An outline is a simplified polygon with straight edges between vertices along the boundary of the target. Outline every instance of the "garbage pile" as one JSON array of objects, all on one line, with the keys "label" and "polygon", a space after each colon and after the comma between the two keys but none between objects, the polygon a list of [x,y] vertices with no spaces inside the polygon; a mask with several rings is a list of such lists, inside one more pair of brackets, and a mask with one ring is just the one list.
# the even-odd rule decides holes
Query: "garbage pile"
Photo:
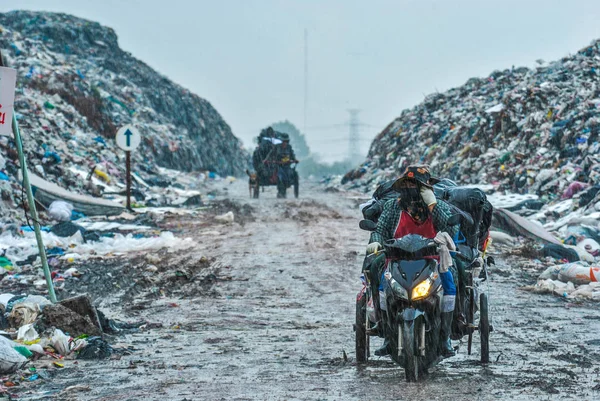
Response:
[{"label": "garbage pile", "polygon": [[[430,165],[434,175],[483,189],[494,207],[492,239],[507,253],[527,240],[536,243],[535,255],[520,255],[536,262],[542,271],[548,267],[557,273],[541,277],[535,290],[584,299],[599,300],[598,275],[591,274],[600,263],[600,160],[597,154],[600,149],[600,39],[573,54],[551,63],[539,62],[537,68],[513,68],[494,72],[485,78],[471,78],[463,85],[443,93],[431,94],[420,104],[409,110],[405,110],[373,140],[366,162],[341,177],[331,177],[323,182],[329,189],[351,189],[370,194],[384,181],[398,177],[409,164],[422,163]],[[564,263],[576,263],[589,278],[582,281],[575,268]]]},{"label": "garbage pile", "polygon": [[[132,155],[136,203],[144,204],[154,198],[150,205],[165,204],[160,198],[165,190],[173,192],[192,189],[195,182],[242,173],[248,165],[249,156],[224,120],[209,103],[169,80],[119,48],[115,31],[95,23],[64,14],[40,12],[14,11],[0,15],[0,45],[5,64],[18,70],[15,111],[20,126],[30,171],[42,179],[74,192],[99,197],[117,198],[124,195],[125,154],[114,143],[115,130],[126,124],[133,124],[142,134],[142,145]],[[3,214],[9,214],[19,202],[21,191],[17,183],[18,160],[13,137],[0,137],[0,189]],[[171,195],[170,200],[183,196],[184,200],[199,192]],[[176,170],[197,172],[183,178]],[[165,189],[148,195],[154,187]],[[187,180],[190,185],[183,185],[180,180]]]},{"label": "garbage pile", "polygon": [[435,174],[465,184],[491,184],[499,191],[537,194],[544,202],[564,197],[570,197],[581,190],[600,185],[600,159],[596,155],[600,147],[599,133],[600,91],[598,80],[600,73],[600,40],[593,43],[574,54],[549,64],[541,63],[536,69],[514,68],[494,72],[485,78],[471,78],[464,85],[442,93],[431,94],[420,104],[409,110],[405,110],[376,137],[371,146],[366,163],[346,175],[341,182],[351,188],[372,192],[380,182],[398,176],[409,163],[428,163]]},{"label": "garbage pile", "polygon": [[[106,340],[102,323],[105,318],[92,306],[89,298],[85,296],[78,296],[53,304],[44,297],[37,295],[2,293],[0,297],[0,358],[0,373],[2,377],[0,384],[0,393],[8,393],[10,398],[18,396],[13,391],[28,386],[31,382],[50,379],[56,371],[76,363],[78,359],[92,359],[97,360],[110,358],[115,352],[122,352],[122,349],[114,349]],[[106,329],[111,330],[109,324]]]},{"label": "garbage pile", "polygon": [[540,276],[535,286],[527,287],[528,290],[539,293],[550,293],[572,299],[584,299],[596,301],[600,301],[600,270],[599,265],[593,266],[586,262],[581,261],[577,262],[549,266]]}]

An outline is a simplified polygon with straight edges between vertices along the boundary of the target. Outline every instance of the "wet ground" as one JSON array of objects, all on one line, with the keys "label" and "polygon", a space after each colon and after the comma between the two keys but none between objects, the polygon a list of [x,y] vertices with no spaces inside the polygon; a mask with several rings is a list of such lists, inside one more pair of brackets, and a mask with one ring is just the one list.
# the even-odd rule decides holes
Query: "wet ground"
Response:
[{"label": "wet ground", "polygon": [[229,187],[230,203],[223,207],[233,210],[241,224],[216,225],[208,213],[202,220],[176,216],[161,222],[181,236],[194,238],[198,245],[189,251],[172,253],[165,250],[122,258],[109,264],[97,259],[87,266],[87,279],[79,284],[95,297],[99,306],[108,316],[122,320],[151,322],[140,330],[111,337],[116,348],[125,350],[110,360],[68,363],[41,384],[19,394],[19,399],[94,400],[371,400],[380,399],[467,400],[600,399],[600,314],[596,304],[572,304],[553,296],[532,294],[517,288],[532,281],[502,259],[492,274],[489,292],[492,324],[490,365],[480,365],[476,346],[473,356],[466,355],[466,343],[454,342],[459,348],[457,356],[442,362],[422,382],[406,384],[402,369],[387,359],[374,357],[365,367],[354,363],[354,300],[359,287],[359,267],[369,234],[358,230],[358,201],[349,194],[321,192],[318,188],[303,188],[300,199],[275,199],[274,187],[267,190],[259,200],[249,199],[246,185],[239,183]]}]

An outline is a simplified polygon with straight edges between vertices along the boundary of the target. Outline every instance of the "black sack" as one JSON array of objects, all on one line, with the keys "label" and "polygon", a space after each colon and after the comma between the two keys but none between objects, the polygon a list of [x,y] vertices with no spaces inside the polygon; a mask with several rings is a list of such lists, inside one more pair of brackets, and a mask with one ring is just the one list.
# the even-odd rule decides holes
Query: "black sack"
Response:
[{"label": "black sack", "polygon": [[362,209],[363,217],[368,220],[377,221],[383,211],[383,207],[388,200],[398,198],[399,194],[398,192],[392,189],[392,187],[396,180],[388,180],[378,186],[372,196],[373,200],[371,204],[367,206]]},{"label": "black sack", "polygon": [[474,222],[472,225],[464,221],[461,225],[461,232],[465,236],[467,245],[482,251],[489,233],[492,222],[493,208],[486,195],[483,191],[477,188],[465,187],[460,187],[449,180],[445,180],[433,188],[437,198],[447,202],[470,214]]}]

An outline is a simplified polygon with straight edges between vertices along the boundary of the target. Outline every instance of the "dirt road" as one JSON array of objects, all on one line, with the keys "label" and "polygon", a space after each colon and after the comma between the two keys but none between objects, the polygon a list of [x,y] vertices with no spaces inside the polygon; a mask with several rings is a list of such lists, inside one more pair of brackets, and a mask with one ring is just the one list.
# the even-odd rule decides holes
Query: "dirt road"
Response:
[{"label": "dirt road", "polygon": [[[20,394],[20,399],[101,400],[311,400],[422,399],[426,400],[559,399],[600,399],[600,313],[595,305],[573,305],[552,296],[536,295],[516,289],[532,280],[504,263],[493,271],[490,298],[494,331],[491,336],[491,363],[485,367],[478,363],[478,355],[466,356],[466,344],[460,344],[458,355],[439,364],[422,383],[406,384],[402,369],[385,358],[374,358],[365,368],[354,364],[354,299],[359,287],[359,268],[368,234],[357,229],[358,217],[357,201],[344,194],[322,192],[317,188],[303,188],[302,199],[277,200],[273,188],[259,200],[248,199],[247,188],[242,183],[229,187],[231,205],[240,223],[227,226],[182,218],[170,222],[180,236],[191,236],[199,243],[193,250],[175,254],[160,252],[161,261],[153,260],[154,265],[186,270],[167,290],[156,294],[151,284],[134,291],[124,290],[124,283],[150,275],[143,266],[153,257],[141,254],[122,263],[126,266],[113,273],[107,282],[118,281],[121,292],[95,294],[103,311],[122,320],[145,319],[155,323],[144,330],[116,336],[110,341],[128,349],[117,361],[79,361],[77,365],[68,364],[41,385]],[[96,274],[103,275],[102,264],[96,266]],[[117,280],[119,272],[129,275]]]}]

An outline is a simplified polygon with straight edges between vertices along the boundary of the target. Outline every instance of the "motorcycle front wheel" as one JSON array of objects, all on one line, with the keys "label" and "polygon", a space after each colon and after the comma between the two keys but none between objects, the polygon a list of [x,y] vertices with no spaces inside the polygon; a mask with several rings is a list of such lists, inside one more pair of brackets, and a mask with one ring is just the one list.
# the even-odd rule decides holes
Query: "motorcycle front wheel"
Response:
[{"label": "motorcycle front wheel", "polygon": [[418,336],[417,336],[419,325],[424,323],[422,322],[418,323],[414,321],[404,321],[400,326],[399,324],[398,332],[401,337],[402,351],[404,361],[405,377],[408,382],[412,382],[417,381],[423,372],[421,356],[417,356],[418,344]]},{"label": "motorcycle front wheel", "polygon": [[293,185],[294,187],[294,192],[295,198],[298,198],[299,196],[299,180],[298,175],[299,174],[295,173],[294,181]]}]

